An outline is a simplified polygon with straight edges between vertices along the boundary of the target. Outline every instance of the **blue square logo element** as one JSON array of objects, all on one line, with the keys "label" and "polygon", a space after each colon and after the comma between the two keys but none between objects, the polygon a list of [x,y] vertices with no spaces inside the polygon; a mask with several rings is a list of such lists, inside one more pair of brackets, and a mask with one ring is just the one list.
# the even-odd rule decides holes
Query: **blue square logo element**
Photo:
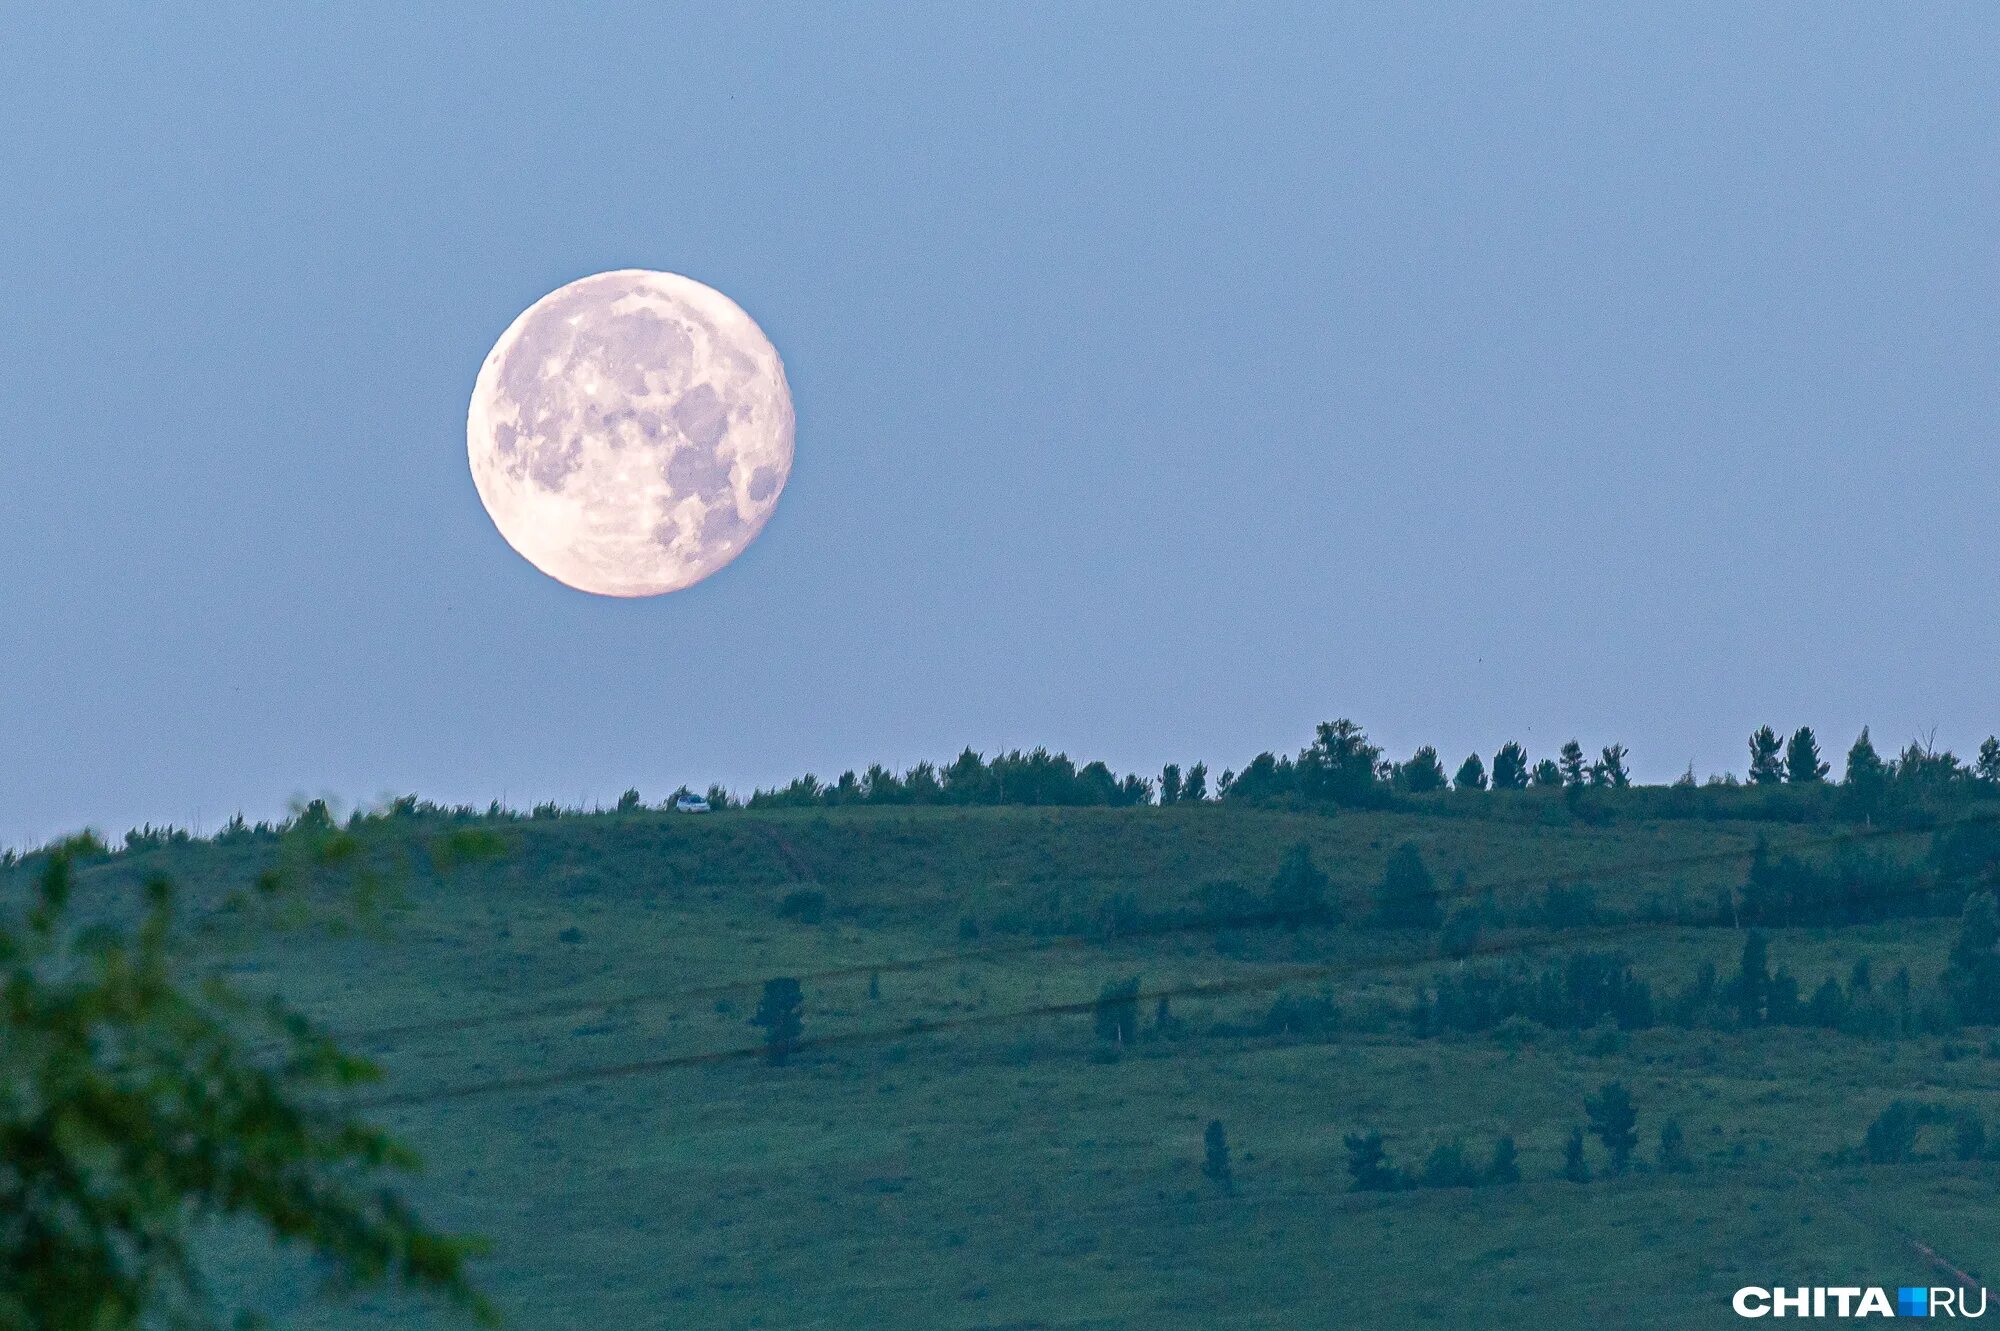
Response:
[{"label": "blue square logo element", "polygon": [[1898,1315],[1905,1317],[1927,1317],[1929,1313],[1929,1290],[1925,1287],[1900,1287],[1898,1291]]}]

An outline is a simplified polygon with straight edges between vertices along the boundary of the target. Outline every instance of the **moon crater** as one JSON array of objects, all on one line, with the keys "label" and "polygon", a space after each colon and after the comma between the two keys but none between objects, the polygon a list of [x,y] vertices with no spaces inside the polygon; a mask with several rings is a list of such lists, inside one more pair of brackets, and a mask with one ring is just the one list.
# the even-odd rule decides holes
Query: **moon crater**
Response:
[{"label": "moon crater", "polygon": [[644,270],[621,270],[583,278],[542,297],[510,325],[481,366],[468,415],[468,451],[476,490],[504,539],[538,569],[574,588],[606,596],[649,596],[685,588],[726,566],[759,534],[775,507],[793,462],[795,419],[782,364],[768,339],[744,311],[720,292],[683,276]]}]

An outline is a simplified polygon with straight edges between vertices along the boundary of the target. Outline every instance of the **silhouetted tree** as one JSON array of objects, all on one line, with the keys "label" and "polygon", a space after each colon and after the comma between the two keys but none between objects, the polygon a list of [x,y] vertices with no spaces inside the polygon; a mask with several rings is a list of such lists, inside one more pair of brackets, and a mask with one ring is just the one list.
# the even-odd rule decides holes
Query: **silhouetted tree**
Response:
[{"label": "silhouetted tree", "polygon": [[1345,1134],[1344,1143],[1348,1157],[1347,1166],[1353,1191],[1395,1191],[1405,1186],[1405,1179],[1401,1171],[1388,1162],[1382,1134],[1378,1131],[1371,1131],[1364,1135]]},{"label": "silhouetted tree", "polygon": [[1485,1172],[1485,1181],[1497,1185],[1510,1185],[1520,1182],[1520,1173],[1516,1143],[1512,1135],[1502,1135],[1496,1139],[1491,1158]]},{"label": "silhouetted tree", "polygon": [[[1544,758],[1536,763],[1531,774],[1531,784],[1537,787],[1557,787],[1562,785],[1564,781],[1562,770],[1555,760]],[[1578,757],[1582,756],[1579,749]]]},{"label": "silhouetted tree", "polygon": [[1171,805],[1180,799],[1183,787],[1183,779],[1181,770],[1177,764],[1169,763],[1163,768],[1159,782],[1159,801],[1162,806]]},{"label": "silhouetted tree", "polygon": [[1382,757],[1380,747],[1370,744],[1358,724],[1345,719],[1319,725],[1313,744],[1301,753],[1296,766],[1299,790],[1310,799],[1357,806],[1374,803],[1378,795],[1377,765]]},{"label": "silhouetted tree", "polygon": [[1751,783],[1756,785],[1775,784],[1783,780],[1785,769],[1781,758],[1782,744],[1772,727],[1767,725],[1758,728],[1749,738],[1750,762],[1748,776]]},{"label": "silhouetted tree", "polygon": [[1198,802],[1206,800],[1208,796],[1207,784],[1208,770],[1204,762],[1196,762],[1187,770],[1181,797],[1185,801]]},{"label": "silhouetted tree", "polygon": [[1476,753],[1467,757],[1459,767],[1453,779],[1453,784],[1456,789],[1462,791],[1481,791],[1487,789],[1488,781],[1483,761]]},{"label": "silhouetted tree", "polygon": [[1390,855],[1375,897],[1375,922],[1386,927],[1436,929],[1442,921],[1442,907],[1434,881],[1417,845],[1405,841]]},{"label": "silhouetted tree", "polygon": [[1769,1009],[1772,980],[1768,964],[1768,941],[1763,933],[1753,930],[1745,938],[1737,974],[1726,987],[1726,993],[1736,1008],[1740,1023],[1746,1027],[1763,1025]]},{"label": "silhouetted tree", "polygon": [[1308,844],[1301,840],[1288,851],[1270,885],[1268,894],[1272,913],[1293,926],[1309,922],[1335,922],[1339,916],[1337,906],[1328,896],[1329,879],[1314,865]]},{"label": "silhouetted tree", "polygon": [[1434,746],[1425,745],[1418,748],[1411,758],[1396,768],[1397,785],[1410,794],[1424,794],[1446,789],[1447,777]]},{"label": "silhouetted tree", "polygon": [[1979,892],[1966,899],[1959,929],[1942,980],[1962,1021],[1982,1025],[2000,1023],[2000,916],[1993,893]]},{"label": "silhouetted tree", "polygon": [[1453,1140],[1438,1144],[1427,1157],[1421,1176],[1421,1186],[1436,1188],[1477,1186],[1481,1180],[1480,1170],[1468,1159],[1462,1141]]},{"label": "silhouetted tree", "polygon": [[1093,1009],[1095,1031],[1099,1039],[1122,1046],[1130,1045],[1136,1040],[1138,1032],[1138,1000],[1141,977],[1135,976],[1123,981],[1108,983],[1102,989]]},{"label": "silhouetted tree", "polygon": [[1561,1177],[1569,1182],[1583,1184],[1590,1182],[1592,1175],[1585,1152],[1584,1130],[1580,1127],[1574,1127],[1565,1141]]},{"label": "silhouetted tree", "polygon": [[795,977],[778,977],[765,982],[757,1011],[751,1019],[751,1024],[764,1028],[766,1060],[774,1066],[784,1065],[799,1042],[803,1027],[802,1013],[803,1007],[801,985]]},{"label": "silhouetted tree", "polygon": [[1622,1174],[1627,1167],[1632,1153],[1637,1146],[1636,1115],[1628,1093],[1620,1082],[1608,1082],[1601,1087],[1595,1096],[1586,1098],[1585,1105],[1590,1131],[1599,1138],[1610,1157],[1612,1174]]},{"label": "silhouetted tree", "polygon": [[1844,785],[1849,795],[1860,803],[1864,809],[1872,808],[1878,800],[1887,782],[1886,767],[1872,744],[1868,727],[1864,728],[1848,752],[1844,777]]},{"label": "silhouetted tree", "polygon": [[1868,1127],[1864,1134],[1863,1152],[1866,1159],[1873,1164],[1894,1164],[1908,1162],[1914,1154],[1921,1123],[1917,1107],[1908,1102],[1899,1100],[1886,1107]]},{"label": "silhouetted tree", "polygon": [[623,814],[633,812],[639,809],[642,803],[639,791],[635,788],[630,788],[621,794],[616,806],[616,812]]},{"label": "silhouetted tree", "polygon": [[1587,779],[1587,764],[1580,742],[1573,739],[1562,745],[1558,763],[1563,785],[1570,787],[1581,787]]},{"label": "silhouetted tree", "polygon": [[1524,788],[1528,783],[1530,771],[1527,754],[1519,743],[1508,741],[1494,755],[1492,769],[1492,788],[1496,790],[1511,790]]},{"label": "silhouetted tree", "polygon": [[1659,1130],[1656,1154],[1656,1164],[1661,1171],[1671,1173],[1692,1171],[1693,1164],[1686,1147],[1683,1131],[1677,1119],[1668,1119]]},{"label": "silhouetted tree", "polygon": [[1785,779],[1792,784],[1812,784],[1822,782],[1830,770],[1829,765],[1822,760],[1816,738],[1810,726],[1804,726],[1794,732],[1786,745],[1785,758]]},{"label": "silhouetted tree", "polygon": [[1224,1193],[1233,1192],[1233,1176],[1230,1153],[1223,1124],[1220,1120],[1211,1120],[1204,1133],[1204,1162],[1202,1168],[1203,1175],[1209,1179]]},{"label": "silhouetted tree", "polygon": [[1601,750],[1601,759],[1592,769],[1593,783],[1622,791],[1630,786],[1630,774],[1626,761],[1629,751],[1621,744],[1614,744]]},{"label": "silhouetted tree", "polygon": [[1990,784],[2000,782],[2000,737],[1989,736],[1980,746],[1974,768],[1974,774],[1977,779]]}]

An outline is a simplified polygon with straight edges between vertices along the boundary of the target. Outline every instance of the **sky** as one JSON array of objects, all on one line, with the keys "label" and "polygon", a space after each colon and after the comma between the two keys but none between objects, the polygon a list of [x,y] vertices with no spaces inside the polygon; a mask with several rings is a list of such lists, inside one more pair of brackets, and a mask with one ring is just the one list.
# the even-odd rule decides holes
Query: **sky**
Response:
[{"label": "sky", "polygon": [[[1040,743],[1137,771],[1301,747],[1316,721],[1351,715],[1394,754],[1626,743],[1640,779],[1743,769],[1749,730],[1810,724],[1839,752],[1866,723],[1884,748],[1925,735],[1964,754],[2000,725],[1996,462],[2000,9],[1981,5],[663,4],[26,5],[0,9],[0,843],[154,821],[209,828],[308,796],[585,803],[718,781],[735,786]],[[482,511],[466,466],[465,407],[482,358],[518,312],[565,281],[621,266],[684,272],[731,295],[782,353],[798,411],[797,462],[771,525],[734,565],[686,592],[633,602],[571,592],[514,555]]]}]

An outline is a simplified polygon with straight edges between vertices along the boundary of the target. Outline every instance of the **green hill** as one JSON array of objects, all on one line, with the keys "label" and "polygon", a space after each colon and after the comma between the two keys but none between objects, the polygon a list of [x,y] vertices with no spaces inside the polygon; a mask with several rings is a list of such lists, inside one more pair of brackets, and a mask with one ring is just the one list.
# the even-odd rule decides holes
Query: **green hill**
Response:
[{"label": "green hill", "polygon": [[[2000,1265],[1989,1205],[2000,1164],[1955,1158],[1971,1115],[2000,1131],[1993,1031],[1961,1018],[1942,984],[1964,898],[1991,868],[1913,817],[1901,825],[1673,816],[1656,790],[1588,815],[1548,792],[1328,813],[1209,803],[1162,808],[831,808],[481,820],[503,853],[440,876],[423,859],[382,904],[378,929],[338,938],[310,929],[258,943],[232,963],[240,978],[281,988],[390,1071],[375,1114],[427,1155],[421,1200],[441,1223],[493,1239],[480,1275],[517,1327],[890,1327],[1729,1326],[1737,1286],[1945,1283],[1911,1245],[1914,1237],[1968,1270]],[[159,868],[212,908],[282,852],[279,837],[143,848],[96,862],[80,881],[100,901]],[[1352,1191],[1347,1137],[1374,1131],[1404,1175],[1450,1179],[1452,1142],[1480,1169],[1503,1133],[1518,1146],[1520,1182]],[[228,1267],[290,1325],[410,1324],[409,1304],[306,1304],[295,1272],[239,1253]],[[1629,1091],[1640,1145],[1623,1173],[1592,1135],[1587,1184],[1560,1178],[1565,1140],[1609,1082]],[[1372,923],[1387,862],[1414,844],[1447,927],[1386,929]],[[783,1067],[758,1057],[762,982],[781,975],[801,981],[804,1037]],[[1298,909],[1271,896],[1281,861],[1300,844],[1327,881],[1322,907]],[[1920,1106],[1915,1146],[1868,1164],[1863,1134],[1898,1099]],[[1752,920],[1774,892],[1787,904],[1764,921],[1770,972],[1746,989],[1737,978]],[[442,818],[371,824],[387,848],[440,836]],[[1225,1125],[1232,1186],[1203,1173],[1205,1127]],[[1678,1123],[1686,1162],[1658,1157],[1658,1133]],[[1137,976],[1137,1001],[1098,997]]]}]

